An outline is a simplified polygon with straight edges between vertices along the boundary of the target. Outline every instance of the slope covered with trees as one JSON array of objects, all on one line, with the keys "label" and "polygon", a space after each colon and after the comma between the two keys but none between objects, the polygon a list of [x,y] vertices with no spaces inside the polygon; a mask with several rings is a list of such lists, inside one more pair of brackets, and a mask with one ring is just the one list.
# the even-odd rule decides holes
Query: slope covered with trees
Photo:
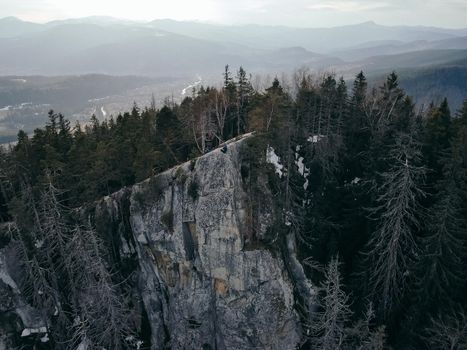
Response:
[{"label": "slope covered with trees", "polygon": [[[130,334],[131,324],[122,323],[125,304],[102,256],[103,244],[91,227],[73,226],[73,210],[124,187],[209,151],[235,136],[252,131],[257,132],[246,151],[252,166],[247,170],[252,178],[265,179],[273,191],[277,208],[274,229],[262,243],[279,247],[287,244],[286,237],[293,235],[298,243],[301,260],[306,263],[308,277],[320,287],[314,310],[304,323],[303,348],[348,349],[382,349],[390,347],[400,349],[463,349],[467,347],[466,317],[467,215],[467,100],[461,110],[452,114],[446,101],[420,112],[399,85],[397,75],[392,72],[380,88],[369,91],[365,76],[360,72],[350,88],[341,80],[329,74],[319,78],[298,72],[289,87],[276,80],[262,92],[254,90],[245,71],[241,68],[234,77],[226,67],[222,88],[202,87],[178,104],[168,101],[160,110],[153,105],[142,110],[135,106],[132,111],[101,122],[94,118],[86,125],[71,126],[64,116],[50,112],[48,125],[29,136],[20,131],[16,146],[0,154],[0,214],[3,221],[15,222],[11,235],[19,241],[32,278],[26,285],[34,289],[36,283],[52,291],[53,300],[32,300],[37,305],[60,305],[53,344],[59,344],[62,336],[78,343],[85,340],[108,349],[128,346],[116,334]],[[34,241],[46,244],[49,255],[43,256]],[[85,263],[86,259],[95,261],[91,270]],[[296,307],[301,314],[307,313],[306,308]],[[71,322],[78,314],[81,324]],[[75,285],[85,285],[90,288],[76,289]],[[253,194],[260,192],[261,188],[251,188]],[[262,204],[252,203],[254,211]]]}]

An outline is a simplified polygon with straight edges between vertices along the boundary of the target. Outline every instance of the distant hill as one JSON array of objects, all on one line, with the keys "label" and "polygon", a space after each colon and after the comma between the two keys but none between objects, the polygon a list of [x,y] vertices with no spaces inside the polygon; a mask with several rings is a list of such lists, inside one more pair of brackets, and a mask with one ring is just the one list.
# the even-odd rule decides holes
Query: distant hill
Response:
[{"label": "distant hill", "polygon": [[226,64],[237,66],[242,65],[250,71],[262,72],[275,71],[289,71],[301,65],[307,65],[317,69],[325,68],[333,64],[339,64],[340,60],[324,55],[315,53],[300,47],[287,47],[276,49],[266,49],[258,47],[252,47],[230,42],[210,41],[146,26],[133,26],[117,23],[101,24],[72,22],[68,23],[55,23],[43,30],[12,38],[0,38],[0,45],[6,54],[0,60],[0,75],[59,75],[95,73],[117,75],[133,75],[166,76],[168,72],[175,77],[188,76],[199,74],[218,74]]},{"label": "distant hill", "polygon": [[[55,21],[44,24],[25,22],[13,17],[0,19],[0,46],[7,55],[2,55],[0,62],[0,75],[57,75],[97,73],[101,74],[162,76],[170,72],[175,76],[192,76],[196,74],[217,74],[226,63],[235,66],[243,65],[247,70],[261,73],[290,71],[302,66],[317,70],[332,69],[354,72],[353,67],[361,67],[365,70],[376,70],[375,64],[382,69],[390,69],[403,65],[396,54],[408,54],[402,60],[408,61],[412,55],[413,60],[408,67],[422,66],[432,61],[436,64],[441,63],[438,55],[445,55],[435,50],[458,49],[467,49],[467,29],[454,30],[426,27],[384,26],[371,22],[331,28],[300,28],[252,25],[233,26],[169,20],[156,20],[148,23],[122,20],[109,17],[92,17]],[[408,51],[426,51],[420,55]]]},{"label": "distant hill", "polygon": [[328,53],[332,50],[365,43],[370,41],[385,40],[395,40],[405,42],[410,42],[416,40],[428,40],[433,41],[467,35],[465,30],[455,30],[447,31],[443,29],[420,27],[393,27],[379,25],[373,22],[329,28],[295,28],[279,26],[261,26],[257,25],[235,26],[221,26],[190,22],[181,22],[170,20],[156,20],[151,23],[152,27],[184,35],[188,35],[202,39],[218,41],[234,42],[266,48],[277,48],[287,46],[301,46],[309,50]]},{"label": "distant hill", "polygon": [[430,50],[453,49],[467,49],[467,36],[459,37],[433,41],[420,40],[407,43],[402,41],[394,40],[379,41],[369,42],[343,49],[330,52],[330,54],[346,61],[356,61],[375,56],[400,54],[409,52]]},{"label": "distant hill", "polygon": [[401,85],[407,92],[416,101],[419,106],[428,105],[432,102],[439,103],[446,97],[453,113],[461,108],[464,100],[467,98],[467,64],[463,66],[448,66],[422,69],[409,72],[401,72],[400,77]]},{"label": "distant hill", "polygon": [[45,29],[44,25],[23,21],[22,21],[14,17],[8,17],[0,19],[0,38],[12,38],[27,34],[33,33]]},{"label": "distant hill", "polygon": [[360,61],[354,62],[340,68],[339,72],[345,72],[355,74],[362,70],[366,72],[368,75],[373,76],[380,74],[384,74],[394,70],[399,71],[408,69],[425,68],[442,65],[455,64],[455,62],[461,62],[467,59],[467,50],[457,50],[453,49],[445,50],[437,50],[432,49],[428,50],[414,51],[400,54],[388,55],[383,55],[366,58]]}]

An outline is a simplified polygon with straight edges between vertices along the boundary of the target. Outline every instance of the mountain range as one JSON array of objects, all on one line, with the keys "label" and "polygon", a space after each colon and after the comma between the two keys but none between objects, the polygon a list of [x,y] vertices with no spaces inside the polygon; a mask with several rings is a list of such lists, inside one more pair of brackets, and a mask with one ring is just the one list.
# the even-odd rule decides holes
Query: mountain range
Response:
[{"label": "mountain range", "polygon": [[467,95],[467,29],[450,29],[430,27],[384,26],[371,22],[331,28],[297,28],[281,26],[243,25],[223,25],[195,22],[183,22],[165,19],[148,22],[138,22],[105,17],[92,17],[54,21],[42,24],[23,21],[14,17],[0,18],[0,143],[14,140],[17,130],[24,129],[29,132],[43,123],[48,109],[52,108],[66,114],[72,119],[86,120],[92,113],[101,118],[129,109],[134,101],[145,106],[154,94],[159,104],[167,95],[180,100],[196,84],[220,84],[225,65],[230,65],[233,72],[241,66],[254,76],[279,76],[283,73],[289,74],[303,67],[318,75],[328,72],[344,77],[350,84],[356,74],[363,70],[371,83],[380,83],[388,73],[394,70],[399,74],[402,87],[420,104],[426,105],[433,101],[438,102],[447,97],[453,110],[459,108]]},{"label": "mountain range", "polygon": [[[232,26],[169,20],[157,20],[150,22],[136,22],[119,20],[107,17],[94,17],[57,21],[41,24],[22,21],[13,17],[0,19],[0,45],[2,52],[0,59],[0,75],[29,75],[33,74],[54,75],[98,73],[116,75],[166,76],[168,71],[174,76],[192,76],[196,74],[218,74],[227,63],[233,66],[243,65],[247,70],[259,73],[289,71],[304,66],[317,70],[333,69],[338,72],[344,72],[350,68],[360,67],[365,70],[376,71],[386,69],[388,59],[392,69],[407,68],[416,65],[417,54],[403,55],[409,52],[420,52],[430,50],[429,55],[435,57],[434,63],[443,63],[467,56],[465,51],[450,51],[448,50],[467,50],[467,29],[449,29],[426,27],[393,27],[379,25],[373,22],[330,28],[300,28],[252,25]],[[381,56],[392,55],[386,60],[382,60]]]}]

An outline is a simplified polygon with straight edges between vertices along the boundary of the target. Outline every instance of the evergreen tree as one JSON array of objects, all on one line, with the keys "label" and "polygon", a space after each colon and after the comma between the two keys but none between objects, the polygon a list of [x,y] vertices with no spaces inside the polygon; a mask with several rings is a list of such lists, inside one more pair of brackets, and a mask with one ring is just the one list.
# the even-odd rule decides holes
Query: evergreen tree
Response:
[{"label": "evergreen tree", "polygon": [[425,151],[429,168],[433,171],[430,175],[430,182],[433,184],[440,179],[442,175],[443,161],[450,145],[450,141],[452,134],[451,119],[451,115],[448,104],[447,99],[444,99],[440,106],[432,108],[428,115],[425,134],[426,134]]},{"label": "evergreen tree", "polygon": [[459,301],[467,277],[462,258],[467,255],[466,241],[467,237],[467,222],[465,218],[466,210],[465,205],[467,198],[466,186],[467,168],[458,145],[452,148],[451,156],[444,169],[444,175],[437,185],[437,193],[435,197],[435,203],[428,214],[428,234],[423,241],[424,253],[419,265],[421,272],[418,295],[423,305],[425,312],[437,312],[441,308],[451,305]]},{"label": "evergreen tree", "polygon": [[253,89],[245,71],[241,66],[237,74],[237,97],[236,101],[237,117],[237,129],[236,131],[237,135],[243,133],[247,129],[246,122],[246,116],[248,112],[250,101],[253,91]]}]

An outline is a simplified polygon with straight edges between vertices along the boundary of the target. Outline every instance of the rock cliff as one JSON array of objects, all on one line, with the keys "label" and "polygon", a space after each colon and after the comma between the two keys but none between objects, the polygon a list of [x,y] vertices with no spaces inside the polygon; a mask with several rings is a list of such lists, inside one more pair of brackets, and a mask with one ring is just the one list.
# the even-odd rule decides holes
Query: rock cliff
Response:
[{"label": "rock cliff", "polygon": [[251,199],[243,166],[243,151],[247,140],[252,137],[248,135],[240,139],[232,141],[223,149],[217,149],[199,158],[176,167],[132,187],[124,189],[99,201],[89,212],[98,233],[110,240],[120,263],[118,268],[133,268],[134,285],[144,310],[147,333],[153,349],[296,349],[302,338],[301,320],[297,312],[297,291],[305,285],[303,270],[295,257],[292,243],[285,244],[284,254],[261,243],[252,244],[252,221],[261,222],[254,234],[258,237],[264,236],[273,223],[272,200],[267,200],[270,194],[264,193],[259,218],[252,220]]}]

